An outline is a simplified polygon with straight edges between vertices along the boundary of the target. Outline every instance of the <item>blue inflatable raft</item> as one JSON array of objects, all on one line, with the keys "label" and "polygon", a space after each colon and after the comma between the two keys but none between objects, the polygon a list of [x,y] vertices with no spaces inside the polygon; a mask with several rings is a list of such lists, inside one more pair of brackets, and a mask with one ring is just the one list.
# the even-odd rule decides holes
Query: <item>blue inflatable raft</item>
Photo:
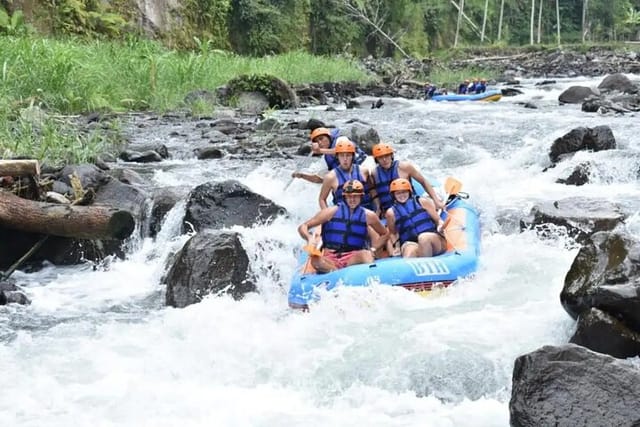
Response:
[{"label": "blue inflatable raft", "polygon": [[501,90],[493,89],[495,90],[488,90],[484,93],[472,94],[458,94],[436,95],[431,98],[432,100],[437,101],[476,101],[495,102],[500,100],[502,96]]},{"label": "blue inflatable raft", "polygon": [[472,275],[477,270],[480,247],[480,230],[478,213],[467,201],[456,196],[447,204],[447,213],[442,213],[446,223],[443,231],[448,245],[447,251],[435,257],[423,258],[411,258],[393,257],[378,259],[374,263],[354,265],[327,273],[316,273],[311,265],[307,252],[302,252],[298,260],[299,264],[292,280],[288,296],[289,307],[300,309],[307,309],[309,303],[318,299],[318,289],[330,290],[338,286],[367,286],[376,284],[400,287],[416,291],[429,291],[435,286],[447,286],[459,278]]}]

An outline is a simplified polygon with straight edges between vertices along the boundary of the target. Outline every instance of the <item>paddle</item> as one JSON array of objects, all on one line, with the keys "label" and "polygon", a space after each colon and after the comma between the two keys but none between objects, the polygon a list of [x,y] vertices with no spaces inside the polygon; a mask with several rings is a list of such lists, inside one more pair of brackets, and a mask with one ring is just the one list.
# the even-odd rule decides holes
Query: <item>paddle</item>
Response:
[{"label": "paddle", "polygon": [[[297,169],[305,168],[307,167],[310,160],[313,156],[313,151],[311,151],[307,156],[302,158],[297,164]],[[283,191],[288,189],[288,188],[293,182],[295,178],[295,177],[292,176],[288,182],[286,184],[283,189]]]},{"label": "paddle", "polygon": [[310,256],[322,256],[322,252],[319,247],[320,243],[318,245],[308,244],[304,246],[303,245],[303,250],[307,252]]},{"label": "paddle", "polygon": [[444,203],[446,204],[450,196],[456,194],[461,190],[462,186],[462,182],[452,177],[447,177],[444,184],[444,188],[446,193],[446,198],[445,196]]}]

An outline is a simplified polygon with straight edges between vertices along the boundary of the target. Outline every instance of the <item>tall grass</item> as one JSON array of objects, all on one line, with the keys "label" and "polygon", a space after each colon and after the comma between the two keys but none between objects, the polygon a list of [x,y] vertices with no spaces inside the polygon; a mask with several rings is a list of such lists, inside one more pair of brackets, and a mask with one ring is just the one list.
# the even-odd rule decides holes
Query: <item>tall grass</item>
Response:
[{"label": "tall grass", "polygon": [[[301,52],[261,58],[240,57],[230,53],[211,49],[204,43],[198,52],[183,52],[171,51],[152,41],[134,40],[124,42],[63,40],[23,37],[0,37],[0,158],[20,156],[36,158],[53,163],[75,163],[93,160],[99,153],[110,149],[119,139],[118,132],[104,132],[99,129],[87,132],[74,125],[72,121],[51,117],[98,111],[116,112],[149,110],[162,112],[180,108],[187,93],[196,90],[213,90],[238,75],[250,73],[265,73],[279,77],[293,84],[329,81],[365,81],[371,79],[352,62],[343,58],[317,57]],[[34,106],[48,113],[37,120],[26,119],[20,115],[21,110],[33,110]]]},{"label": "tall grass", "polygon": [[101,110],[121,111],[151,109],[157,111],[164,111],[180,107],[183,98],[190,90],[213,89],[222,85],[232,78],[244,73],[269,73],[294,84],[307,82],[368,80],[368,76],[347,59],[315,57],[304,52],[294,52],[282,55],[260,58],[241,57],[225,52],[203,48],[197,52],[181,52],[171,51],[152,41],[134,41],[127,43],[100,41],[85,42],[3,37],[0,41],[2,80],[1,98],[17,104],[35,101],[48,109],[63,113],[74,113]]}]

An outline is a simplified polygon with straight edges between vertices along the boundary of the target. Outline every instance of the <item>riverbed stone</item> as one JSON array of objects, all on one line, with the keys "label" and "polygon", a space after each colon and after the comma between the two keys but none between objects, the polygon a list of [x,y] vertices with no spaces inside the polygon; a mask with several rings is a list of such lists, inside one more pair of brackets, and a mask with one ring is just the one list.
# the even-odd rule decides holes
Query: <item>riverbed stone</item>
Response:
[{"label": "riverbed stone", "polygon": [[578,426],[591,427],[614,426],[637,426],[640,421],[640,369],[627,362],[594,352],[573,344],[560,346],[546,346],[517,358],[513,369],[512,392],[509,407],[511,426],[526,427],[553,426]]},{"label": "riverbed stone", "polygon": [[241,243],[239,234],[235,232],[228,232],[216,230],[204,230],[189,239],[177,255],[173,264],[169,271],[165,280],[167,285],[166,300],[167,305],[180,308],[199,302],[207,295],[228,293],[236,299],[240,299],[248,292],[254,292],[256,288],[254,283],[248,278],[249,262],[247,255]]}]

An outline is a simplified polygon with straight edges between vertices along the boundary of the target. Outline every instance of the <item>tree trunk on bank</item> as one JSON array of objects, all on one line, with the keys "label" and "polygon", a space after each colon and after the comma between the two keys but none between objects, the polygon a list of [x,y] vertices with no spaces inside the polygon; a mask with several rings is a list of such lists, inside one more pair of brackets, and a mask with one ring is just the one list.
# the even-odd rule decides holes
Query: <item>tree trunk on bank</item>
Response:
[{"label": "tree trunk on bank", "polygon": [[535,12],[535,0],[532,0],[531,5],[530,29],[530,45],[534,45],[534,32]]},{"label": "tree trunk on bank", "polygon": [[456,28],[454,43],[454,48],[457,47],[458,43],[459,34],[460,28],[464,7],[464,0],[460,0],[460,4],[458,7],[458,14]]},{"label": "tree trunk on bank", "polygon": [[497,40],[499,41],[501,40],[502,26],[503,22],[504,2],[506,0],[501,0],[500,12],[499,16],[498,33]]},{"label": "tree trunk on bank", "polygon": [[481,42],[484,42],[485,37],[486,23],[487,19],[488,7],[489,0],[485,0],[485,4],[484,9],[482,26],[481,35]]},{"label": "tree trunk on bank", "polygon": [[557,28],[557,43],[559,47],[561,44],[561,36],[560,19],[560,15],[559,0],[556,0],[556,8]]},{"label": "tree trunk on bank", "polygon": [[541,0],[539,6],[538,20],[537,29],[537,44],[541,44],[541,35],[542,15],[542,7],[544,2],[545,1]]},{"label": "tree trunk on bank", "polygon": [[37,160],[0,160],[0,177],[5,176],[17,177],[28,176],[38,176],[40,172],[39,164]]},{"label": "tree trunk on bank", "polygon": [[46,234],[64,237],[93,240],[109,240],[116,239],[121,240],[129,236],[134,231],[135,221],[130,212],[104,206],[81,206],[63,205],[32,201],[18,197],[9,192],[0,190],[0,225],[12,229],[28,232]]}]

